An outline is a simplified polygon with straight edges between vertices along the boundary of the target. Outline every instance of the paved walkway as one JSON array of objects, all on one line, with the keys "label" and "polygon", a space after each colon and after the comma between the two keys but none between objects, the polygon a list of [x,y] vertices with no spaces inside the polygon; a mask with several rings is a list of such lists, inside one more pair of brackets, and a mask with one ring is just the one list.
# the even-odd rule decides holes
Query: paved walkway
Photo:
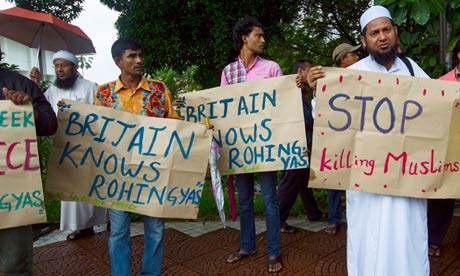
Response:
[{"label": "paved walkway", "polygon": [[[238,222],[229,222],[225,228],[218,222],[168,222],[166,226],[163,268],[163,276],[240,275],[271,275],[266,272],[266,262],[267,258],[265,234],[265,226],[263,221],[257,221],[256,226],[258,232],[257,239],[258,254],[234,264],[225,264],[225,257],[238,248],[239,242]],[[299,219],[289,220],[290,224],[299,228],[296,234],[282,234],[281,249],[284,265],[284,269],[279,275],[346,275],[346,225],[344,224],[339,233],[334,236],[327,235],[321,230],[326,226],[326,222],[309,222]],[[55,231],[35,242],[34,253],[34,268],[36,276],[47,275],[110,275],[110,265],[107,246],[108,235],[101,226],[96,235],[73,242],[65,241],[66,232]],[[442,257],[431,259],[431,275],[460,275],[460,244],[457,240],[457,233],[460,229],[460,218],[454,217],[445,242]],[[141,266],[143,246],[142,225],[138,223],[133,223],[132,228],[133,275],[138,275]]]}]

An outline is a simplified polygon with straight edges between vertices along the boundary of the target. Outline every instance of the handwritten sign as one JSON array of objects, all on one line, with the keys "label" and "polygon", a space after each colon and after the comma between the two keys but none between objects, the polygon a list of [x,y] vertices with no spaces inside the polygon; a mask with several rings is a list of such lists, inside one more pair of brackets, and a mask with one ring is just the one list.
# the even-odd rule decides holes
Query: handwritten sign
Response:
[{"label": "handwritten sign", "polygon": [[308,167],[308,161],[303,153],[306,148],[306,138],[300,89],[295,86],[295,74],[276,78],[254,81],[214,88],[192,93],[187,93],[183,98],[185,107],[180,111],[186,121],[197,122],[204,121],[205,116],[209,118],[211,123],[215,126],[214,137],[222,150],[222,155],[218,164],[219,169],[222,174],[237,174],[251,172],[283,170]]},{"label": "handwritten sign", "polygon": [[315,122],[311,165],[317,178],[311,182],[311,187],[322,188],[343,189],[422,198],[460,198],[460,120],[460,83],[360,71],[326,68],[326,78],[319,80],[317,88],[317,105]]},{"label": "handwritten sign", "polygon": [[103,207],[128,211],[158,217],[181,218],[196,218],[201,197],[211,144],[212,134],[205,125],[186,122],[178,120],[139,116],[103,107],[93,106],[65,99],[67,105],[59,110],[58,117],[59,128],[54,138],[49,165],[49,171],[46,192],[50,197],[61,200],[80,201]]},{"label": "handwritten sign", "polygon": [[0,176],[1,180],[0,191],[0,229],[8,228],[42,222],[46,222],[46,217],[41,179],[39,159],[33,109],[31,105],[16,105],[9,101],[4,100],[0,102],[0,125],[2,136],[0,140]]}]

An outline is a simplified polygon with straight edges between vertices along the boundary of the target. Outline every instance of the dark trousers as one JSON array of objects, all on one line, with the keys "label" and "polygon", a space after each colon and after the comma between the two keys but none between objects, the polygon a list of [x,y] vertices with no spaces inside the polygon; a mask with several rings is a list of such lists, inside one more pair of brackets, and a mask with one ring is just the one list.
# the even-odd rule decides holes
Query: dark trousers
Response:
[{"label": "dark trousers", "polygon": [[431,244],[440,246],[448,230],[453,214],[455,202],[455,199],[428,199],[428,218],[427,216],[428,223],[428,240],[429,244]]},{"label": "dark trousers", "polygon": [[12,228],[2,229],[0,231],[0,263],[3,269],[4,275],[9,276],[29,276],[33,275],[33,237],[32,228],[29,224],[28,226],[21,226]]},{"label": "dark trousers", "polygon": [[283,171],[282,173],[278,190],[278,200],[280,212],[280,221],[282,225],[288,218],[290,210],[295,202],[297,195],[300,195],[305,211],[309,220],[317,220],[321,218],[322,212],[318,209],[317,204],[314,198],[312,189],[307,188],[310,170],[308,169],[296,169]]}]

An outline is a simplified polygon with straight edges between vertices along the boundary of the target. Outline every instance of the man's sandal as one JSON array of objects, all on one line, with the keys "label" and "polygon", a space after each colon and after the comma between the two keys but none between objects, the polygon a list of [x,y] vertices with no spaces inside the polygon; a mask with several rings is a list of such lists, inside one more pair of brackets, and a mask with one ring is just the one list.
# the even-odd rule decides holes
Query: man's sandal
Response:
[{"label": "man's sandal", "polygon": [[277,273],[281,271],[282,271],[283,267],[281,256],[278,256],[274,258],[270,256],[267,263],[268,265],[267,269],[268,273]]},{"label": "man's sandal", "polygon": [[280,227],[280,232],[282,233],[293,234],[297,232],[296,228],[292,227],[285,223]]},{"label": "man's sandal", "polygon": [[330,235],[336,235],[339,230],[340,226],[337,224],[330,224],[329,226],[325,228],[325,232]]},{"label": "man's sandal", "polygon": [[77,230],[71,233],[67,236],[67,241],[72,241],[80,239],[85,237],[94,235],[95,233],[92,227],[90,228],[79,230]]},{"label": "man's sandal", "polygon": [[428,255],[434,257],[440,257],[441,255],[441,251],[442,247],[437,245],[431,244],[433,245],[429,245],[428,251]]},{"label": "man's sandal", "polygon": [[241,251],[241,249],[239,249],[233,253],[228,257],[227,256],[226,262],[229,263],[235,263],[241,260],[250,256],[252,256],[256,254],[258,252],[255,250],[256,251],[246,252]]}]

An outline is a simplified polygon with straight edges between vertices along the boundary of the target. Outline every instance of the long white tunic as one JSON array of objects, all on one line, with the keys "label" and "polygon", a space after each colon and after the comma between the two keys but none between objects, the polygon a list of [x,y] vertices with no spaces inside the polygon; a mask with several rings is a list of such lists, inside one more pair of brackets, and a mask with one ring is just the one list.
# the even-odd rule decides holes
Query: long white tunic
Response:
[{"label": "long white tunic", "polygon": [[[63,230],[79,230],[91,227],[95,225],[106,223],[106,208],[96,207],[90,204],[79,202],[62,201],[61,206],[60,229]],[[97,88],[97,84],[84,79],[80,75],[71,89],[60,89],[53,85],[49,87],[45,94],[46,98],[57,115],[58,110],[57,103],[62,99],[69,99],[86,103],[91,104],[93,103],[93,95]]]},{"label": "long white tunic", "polygon": [[[420,276],[429,275],[427,218],[427,203],[426,199],[392,196],[353,191],[347,191],[346,195],[347,201],[347,220],[348,224],[347,237],[347,268],[349,276],[369,276],[378,275],[387,276],[391,275]],[[405,64],[398,57],[388,72],[385,67],[377,63],[369,56],[347,68],[400,75],[411,75]],[[415,62],[410,60],[416,77],[429,77]]]}]

